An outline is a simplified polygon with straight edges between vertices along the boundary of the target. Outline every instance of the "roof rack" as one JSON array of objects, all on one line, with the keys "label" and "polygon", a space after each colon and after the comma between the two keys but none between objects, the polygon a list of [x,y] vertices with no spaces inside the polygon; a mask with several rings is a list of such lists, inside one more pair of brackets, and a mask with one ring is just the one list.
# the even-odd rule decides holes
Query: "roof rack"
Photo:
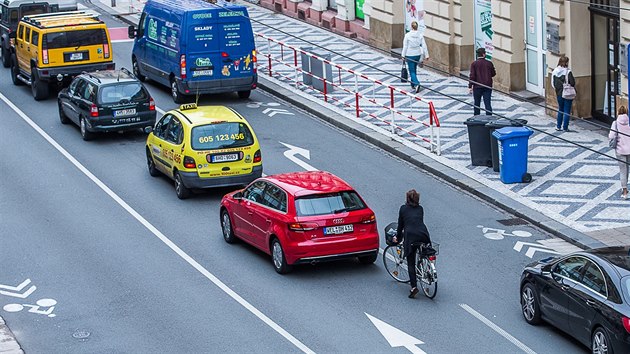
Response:
[{"label": "roof rack", "polygon": [[70,12],[50,13],[37,15],[27,16],[23,17],[22,21],[23,21],[41,28],[42,27],[60,27],[68,25],[66,24],[56,25],[50,26],[46,26],[46,23],[56,21],[74,19],[91,19],[95,21],[102,22],[99,18],[97,14],[89,12],[81,11],[74,11]]},{"label": "roof rack", "polygon": [[89,72],[85,71],[84,72],[83,70],[82,75],[86,75],[93,79],[94,79],[99,83],[101,83],[100,79],[98,77],[94,76]]},{"label": "roof rack", "polygon": [[121,66],[120,71],[125,73],[130,76],[130,77],[135,79],[136,77],[133,73],[126,68]]}]

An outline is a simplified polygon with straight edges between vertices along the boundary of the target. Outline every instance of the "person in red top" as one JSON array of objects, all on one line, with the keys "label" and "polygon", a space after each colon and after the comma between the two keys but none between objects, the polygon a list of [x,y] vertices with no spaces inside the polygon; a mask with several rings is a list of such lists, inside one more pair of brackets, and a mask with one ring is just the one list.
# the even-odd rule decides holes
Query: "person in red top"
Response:
[{"label": "person in red top", "polygon": [[471,64],[470,71],[469,92],[473,94],[474,102],[474,115],[479,115],[481,99],[483,97],[486,115],[492,115],[491,99],[493,80],[492,78],[496,75],[496,71],[492,62],[486,59],[486,52],[484,48],[478,48],[476,52],[477,54],[477,60]]}]

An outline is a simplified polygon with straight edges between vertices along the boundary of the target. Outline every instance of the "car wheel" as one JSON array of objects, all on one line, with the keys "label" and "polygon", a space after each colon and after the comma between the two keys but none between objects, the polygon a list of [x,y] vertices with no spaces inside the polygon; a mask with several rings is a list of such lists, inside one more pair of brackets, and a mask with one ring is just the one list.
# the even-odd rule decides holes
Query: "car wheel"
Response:
[{"label": "car wheel", "polygon": [[611,343],[608,336],[603,328],[599,326],[594,332],[592,338],[591,344],[592,354],[613,354],[613,349]]},{"label": "car wheel", "polygon": [[171,79],[171,92],[174,102],[180,104],[180,103],[184,103],[184,98],[180,91],[178,87],[175,79]]},{"label": "car wheel", "polygon": [[154,177],[156,177],[160,175],[160,173],[157,169],[153,158],[149,150],[148,149],[146,150],[147,164],[148,170],[150,175]]},{"label": "car wheel", "polygon": [[40,80],[35,70],[31,70],[31,88],[34,99],[38,101],[47,99],[49,96],[49,86],[47,82]]},{"label": "car wheel", "polygon": [[132,58],[132,67],[133,73],[140,81],[144,82],[146,79],[146,77],[145,76],[141,74],[140,70],[139,65],[136,58],[134,58],[136,57]]},{"label": "car wheel", "polygon": [[93,139],[93,133],[89,131],[88,130],[86,121],[84,117],[80,117],[80,129],[81,135],[84,141],[88,141]]},{"label": "car wheel", "polygon": [[69,119],[64,112],[62,106],[62,104],[59,100],[58,105],[59,114],[60,122],[63,124],[67,124],[71,121]]},{"label": "car wheel", "polygon": [[375,252],[371,255],[358,257],[359,262],[362,264],[366,265],[373,264],[378,258],[378,252]]},{"label": "car wheel", "polygon": [[527,323],[533,325],[539,324],[541,321],[541,316],[540,309],[538,301],[538,297],[534,286],[528,283],[523,286],[521,292],[521,299],[522,313]]},{"label": "car wheel", "polygon": [[19,69],[16,56],[12,54],[11,59],[11,78],[14,85],[19,86],[23,85],[24,84],[18,77],[19,73]]},{"label": "car wheel", "polygon": [[236,238],[232,227],[231,220],[229,214],[227,210],[223,210],[221,214],[221,224],[223,236],[225,241],[228,243],[232,244],[236,242]]},{"label": "car wheel", "polygon": [[2,43],[2,48],[1,52],[2,58],[2,63],[5,68],[9,68],[11,65],[11,61],[10,52],[4,47],[4,43]]},{"label": "car wheel", "polygon": [[190,189],[187,188],[184,184],[180,174],[176,171],[174,176],[175,182],[175,190],[178,198],[181,199],[185,199],[189,197],[190,195]]},{"label": "car wheel", "polygon": [[277,273],[282,274],[289,273],[292,267],[287,264],[284,252],[282,247],[278,239],[274,238],[272,242],[272,246],[271,249],[273,265]]},{"label": "car wheel", "polygon": [[241,99],[245,99],[249,98],[251,94],[251,90],[248,90],[244,91],[238,91],[238,97]]}]

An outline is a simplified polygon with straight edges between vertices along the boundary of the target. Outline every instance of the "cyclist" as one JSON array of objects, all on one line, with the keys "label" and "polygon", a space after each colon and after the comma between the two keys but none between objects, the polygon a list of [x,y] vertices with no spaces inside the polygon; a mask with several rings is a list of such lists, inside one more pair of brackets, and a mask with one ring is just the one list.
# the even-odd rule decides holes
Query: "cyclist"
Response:
[{"label": "cyclist", "polygon": [[412,244],[423,243],[430,244],[431,242],[428,230],[424,222],[424,212],[423,207],[419,204],[420,200],[420,195],[414,188],[406,193],[406,203],[400,207],[398,222],[397,236],[393,239],[395,243],[401,236],[403,240],[404,254],[407,260],[407,265],[411,288],[409,298],[414,298],[418,292],[416,272],[416,252],[419,247],[416,245],[412,246]]}]

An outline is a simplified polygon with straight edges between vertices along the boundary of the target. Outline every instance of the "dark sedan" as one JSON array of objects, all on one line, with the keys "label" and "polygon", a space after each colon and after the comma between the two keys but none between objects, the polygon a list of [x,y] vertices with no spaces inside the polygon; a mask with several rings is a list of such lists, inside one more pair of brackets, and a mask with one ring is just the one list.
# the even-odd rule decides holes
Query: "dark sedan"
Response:
[{"label": "dark sedan", "polygon": [[119,70],[108,70],[82,74],[76,77],[68,88],[63,89],[58,96],[59,116],[62,124],[66,124],[72,121],[80,127],[80,131],[84,140],[90,140],[95,132],[126,131],[136,129],[142,129],[148,133],[154,125],[156,120],[155,104],[148,91],[144,86],[131,72],[123,68]]},{"label": "dark sedan", "polygon": [[528,323],[533,325],[545,321],[568,333],[585,345],[590,346],[593,353],[603,354],[616,353],[630,353],[630,247],[606,247],[587,251],[583,251],[560,257],[551,257],[528,265],[523,272],[521,279],[520,293],[523,316]]}]

